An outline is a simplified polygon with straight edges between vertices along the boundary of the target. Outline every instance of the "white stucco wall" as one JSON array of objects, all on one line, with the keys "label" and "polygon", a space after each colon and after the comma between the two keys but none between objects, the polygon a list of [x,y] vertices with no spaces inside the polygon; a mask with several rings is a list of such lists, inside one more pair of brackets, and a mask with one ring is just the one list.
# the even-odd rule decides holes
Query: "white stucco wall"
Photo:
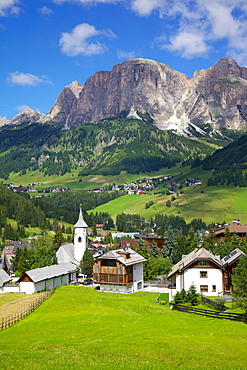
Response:
[{"label": "white stucco wall", "polygon": [[[204,295],[213,296],[218,296],[218,294],[222,292],[222,272],[220,269],[206,268],[201,269],[199,268],[194,268],[190,269],[186,269],[184,272],[184,289],[187,291],[193,283],[195,286],[198,293],[201,293],[201,288],[200,290],[201,285],[207,285],[208,287],[208,291],[206,292],[202,292]],[[207,272],[207,277],[205,278],[201,278],[200,275],[201,270],[203,272]],[[212,288],[215,284],[216,288],[214,292]]]},{"label": "white stucco wall", "polygon": [[125,286],[107,285],[101,284],[100,287],[100,291],[104,292],[121,293],[125,294],[129,293],[133,293],[133,285]]},{"label": "white stucco wall", "polygon": [[[65,275],[59,276],[51,279],[42,281],[34,284],[35,283],[29,282],[20,282],[20,292],[23,292],[27,294],[32,294],[38,292],[40,292],[46,290],[51,290],[60,286],[69,284],[69,273]],[[72,281],[76,281],[76,272],[72,274]]]},{"label": "white stucco wall", "polygon": [[134,292],[143,289],[143,263],[139,263],[141,264],[134,265],[133,268],[133,279],[134,283],[133,290]]},{"label": "white stucco wall", "polygon": [[19,293],[20,289],[19,285],[13,285],[9,284],[9,285],[3,287],[3,291],[1,292],[6,293]]},{"label": "white stucco wall", "polygon": [[20,282],[20,292],[28,294],[33,294],[35,291],[35,286],[33,282]]}]

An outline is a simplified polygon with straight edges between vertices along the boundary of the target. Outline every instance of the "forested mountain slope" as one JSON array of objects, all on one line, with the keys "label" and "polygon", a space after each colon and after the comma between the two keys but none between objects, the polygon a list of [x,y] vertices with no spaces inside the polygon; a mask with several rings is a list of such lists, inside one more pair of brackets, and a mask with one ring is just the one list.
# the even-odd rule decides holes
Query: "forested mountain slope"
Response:
[{"label": "forested mountain slope", "polygon": [[[14,128],[5,129],[0,131],[0,178],[7,179],[11,171],[23,174],[27,171],[33,171],[38,169],[46,175],[62,175],[76,169],[81,175],[94,174],[118,174],[123,170],[133,174],[155,171],[165,167],[169,167],[189,158],[203,157],[207,154],[211,154],[215,150],[215,146],[211,146],[205,141],[201,141],[179,136],[170,131],[164,131],[151,124],[152,120],[145,114],[142,120],[130,120],[120,116],[109,120],[100,121],[96,124],[91,123],[68,130],[62,130],[54,125],[44,125],[37,123],[29,125],[23,124]],[[226,145],[227,141],[220,140],[219,145]]]}]

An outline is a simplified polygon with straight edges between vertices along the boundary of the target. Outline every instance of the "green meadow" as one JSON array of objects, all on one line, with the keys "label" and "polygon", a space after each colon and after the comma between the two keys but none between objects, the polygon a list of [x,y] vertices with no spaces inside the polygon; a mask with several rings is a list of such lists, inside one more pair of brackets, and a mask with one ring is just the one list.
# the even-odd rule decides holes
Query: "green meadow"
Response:
[{"label": "green meadow", "polygon": [[120,369],[202,369],[246,369],[247,357],[247,330],[246,324],[237,322],[209,318],[170,310],[168,305],[158,305],[155,301],[158,293],[139,292],[131,295],[97,292],[93,288],[64,286],[57,289],[54,295],[37,308],[30,316],[13,326],[0,332],[0,347],[1,369]]},{"label": "green meadow", "polygon": [[[171,207],[166,206],[167,200],[172,200],[172,195],[160,194],[152,195],[126,195],[98,207],[90,212],[109,212],[114,219],[118,213],[139,214],[146,218],[153,216],[158,213],[181,216],[188,222],[196,218],[200,218],[207,223],[216,222],[224,222],[231,223],[234,218],[240,218],[242,223],[247,223],[247,188],[231,187],[208,187],[202,185],[183,189],[184,193],[177,195],[175,194],[176,199],[171,202]],[[146,209],[145,206],[150,201],[155,202],[151,207]]]}]

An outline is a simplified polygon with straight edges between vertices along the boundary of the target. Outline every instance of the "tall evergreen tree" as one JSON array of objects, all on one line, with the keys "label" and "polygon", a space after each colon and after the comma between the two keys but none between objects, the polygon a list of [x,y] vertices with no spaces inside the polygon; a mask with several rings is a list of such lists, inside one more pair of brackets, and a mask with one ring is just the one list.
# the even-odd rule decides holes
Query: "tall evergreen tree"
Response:
[{"label": "tall evergreen tree", "polygon": [[55,234],[53,240],[53,246],[56,251],[58,250],[62,243],[64,243],[64,238],[62,232],[62,230],[58,225],[55,230]]},{"label": "tall evergreen tree", "polygon": [[92,263],[94,259],[93,256],[93,252],[91,252],[87,247],[84,253],[84,254],[80,263],[80,269],[81,273],[88,276],[89,275],[93,272],[93,267]]},{"label": "tall evergreen tree", "polygon": [[245,256],[244,256],[240,258],[238,265],[235,270],[235,272],[232,278],[234,291],[233,289],[233,292],[234,300],[239,303],[239,304],[245,311],[247,315],[247,257]]}]

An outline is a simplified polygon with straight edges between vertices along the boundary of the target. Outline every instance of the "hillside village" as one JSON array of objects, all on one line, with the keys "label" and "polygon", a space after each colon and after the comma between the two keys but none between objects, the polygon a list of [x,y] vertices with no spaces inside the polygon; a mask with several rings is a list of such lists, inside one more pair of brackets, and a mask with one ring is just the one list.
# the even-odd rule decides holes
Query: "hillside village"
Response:
[{"label": "hillside village", "polygon": [[[202,180],[195,178],[189,178],[185,180],[182,184],[172,180],[173,176],[160,176],[162,177],[149,178],[145,178],[135,181],[129,183],[127,182],[122,185],[118,185],[116,184],[108,186],[100,187],[92,189],[88,189],[88,192],[92,192],[96,193],[106,191],[123,191],[128,194],[137,194],[144,195],[148,192],[158,190],[164,187],[166,187],[170,193],[175,193],[177,189],[187,186],[194,186],[202,184]],[[52,188],[48,187],[43,187],[43,183],[32,183],[26,186],[17,186],[12,183],[4,183],[3,185],[16,193],[55,193],[64,192],[70,189],[67,187],[56,187]],[[35,186],[42,186],[42,190],[41,190]]]},{"label": "hillside village", "polygon": [[[16,241],[7,243],[1,255],[0,264],[0,293],[19,292],[30,294],[53,289],[59,286],[69,284],[88,284],[104,292],[131,293],[141,290],[154,290],[169,293],[169,300],[173,301],[178,293],[189,289],[193,285],[198,293],[217,297],[229,297],[234,289],[232,278],[241,257],[247,256],[239,247],[233,247],[222,259],[218,253],[214,254],[205,248],[199,245],[187,255],[182,256],[180,260],[167,271],[166,284],[156,277],[151,285],[144,282],[144,271],[147,257],[141,255],[138,246],[140,241],[146,245],[147,249],[152,250],[155,242],[157,250],[165,244],[165,239],[150,235],[133,234],[133,238],[123,239],[120,243],[118,249],[113,250],[107,246],[89,243],[87,225],[83,218],[82,209],[80,209],[78,221],[74,226],[74,243],[63,243],[56,252],[56,264],[23,272],[18,279],[14,279],[15,284],[12,283],[11,268],[11,260],[19,249],[31,248],[27,242]],[[231,225],[220,226],[215,228],[214,232],[216,240],[224,240],[228,233],[242,239],[247,237],[247,225],[243,225],[236,218]],[[78,273],[84,255],[89,249],[92,253],[92,273],[91,278],[85,277],[81,279]]]}]

